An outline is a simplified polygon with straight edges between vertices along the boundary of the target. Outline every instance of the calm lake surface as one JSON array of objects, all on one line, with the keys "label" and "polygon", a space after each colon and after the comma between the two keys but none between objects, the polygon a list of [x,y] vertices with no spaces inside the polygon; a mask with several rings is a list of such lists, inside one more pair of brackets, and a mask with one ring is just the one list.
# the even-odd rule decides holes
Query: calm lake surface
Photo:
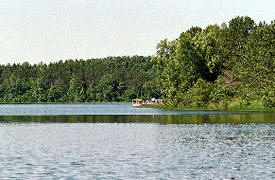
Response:
[{"label": "calm lake surface", "polygon": [[231,179],[274,179],[275,175],[275,113],[271,112],[259,113],[230,112],[218,111],[167,111],[152,109],[133,108],[130,103],[120,104],[59,104],[27,105],[0,105],[0,179]]},{"label": "calm lake surface", "polygon": [[132,107],[131,103],[96,103],[94,104],[4,104],[0,105],[0,115],[154,115],[177,114],[228,114],[233,112],[219,111],[173,111],[163,110],[148,108],[138,108]]}]

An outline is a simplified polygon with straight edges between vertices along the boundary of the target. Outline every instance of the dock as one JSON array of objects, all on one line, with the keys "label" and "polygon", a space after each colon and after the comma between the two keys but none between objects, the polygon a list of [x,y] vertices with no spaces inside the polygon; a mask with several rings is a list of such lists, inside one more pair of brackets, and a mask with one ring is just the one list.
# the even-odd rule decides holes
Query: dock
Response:
[{"label": "dock", "polygon": [[132,101],[132,106],[137,107],[144,105],[161,105],[163,104],[163,100],[162,99],[158,99],[152,98],[150,100],[134,99]]}]

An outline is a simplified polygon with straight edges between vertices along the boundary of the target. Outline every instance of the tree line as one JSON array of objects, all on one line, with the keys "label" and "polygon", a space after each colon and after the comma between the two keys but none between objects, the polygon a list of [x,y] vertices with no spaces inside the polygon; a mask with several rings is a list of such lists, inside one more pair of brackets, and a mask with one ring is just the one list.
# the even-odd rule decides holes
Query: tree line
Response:
[{"label": "tree line", "polygon": [[270,24],[263,22],[257,24],[249,17],[237,17],[230,20],[228,24],[224,23],[220,25],[210,25],[203,29],[199,27],[192,27],[188,30],[180,35],[178,39],[170,41],[166,39],[161,41],[157,46],[157,57],[153,58],[157,72],[163,88],[161,92],[166,99],[166,103],[172,106],[199,107],[223,108],[274,108],[275,102],[275,23],[273,20]]},{"label": "tree line", "polygon": [[166,104],[170,106],[188,107],[235,108],[274,108],[275,102],[275,57],[275,22],[268,23],[264,22],[256,23],[249,17],[238,17],[234,18],[227,23],[210,25],[204,28],[198,27],[192,27],[183,33],[175,40],[161,40],[157,45],[156,55],[152,57],[134,56],[112,57],[83,60],[69,60],[46,64],[42,63],[31,65],[29,63],[0,65],[0,102],[7,103],[62,102],[113,102],[130,101],[135,98],[148,99],[152,97],[164,99]]},{"label": "tree line", "polygon": [[42,63],[31,65],[27,62],[21,64],[5,65],[0,65],[0,102],[7,103],[22,103],[45,102],[101,102],[130,101],[134,98],[138,98],[160,97],[160,89],[154,86],[155,76],[155,70],[150,57],[135,56],[131,57],[123,56],[125,57],[110,57],[98,59],[78,60],[69,60],[46,64]]}]

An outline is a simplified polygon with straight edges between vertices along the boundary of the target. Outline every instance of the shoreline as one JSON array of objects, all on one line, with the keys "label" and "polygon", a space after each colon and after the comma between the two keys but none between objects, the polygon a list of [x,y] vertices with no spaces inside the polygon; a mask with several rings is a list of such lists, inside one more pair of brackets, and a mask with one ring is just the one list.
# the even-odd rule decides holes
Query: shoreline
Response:
[{"label": "shoreline", "polygon": [[[136,108],[150,108],[166,110],[181,111],[230,111],[235,112],[233,111],[240,112],[275,112],[275,107],[273,108],[223,108],[203,107],[198,108],[190,107],[176,107],[165,105],[156,105],[144,104]],[[131,102],[12,102],[8,103],[4,102],[0,102],[0,105],[21,105],[28,104],[28,105],[32,104],[36,105],[43,104],[87,104],[117,104],[124,103],[131,104]]]},{"label": "shoreline", "polygon": [[250,108],[226,108],[222,109],[210,107],[203,107],[199,108],[189,107],[174,107],[166,105],[146,105],[148,104],[137,107],[140,108],[150,108],[166,110],[181,111],[230,111],[235,112],[233,111],[240,112],[275,112],[275,108],[267,109],[269,108],[264,109]]},{"label": "shoreline", "polygon": [[4,102],[0,102],[0,105],[16,104],[107,104],[114,103],[112,104],[127,103],[132,103],[130,102],[14,102],[8,103]]}]

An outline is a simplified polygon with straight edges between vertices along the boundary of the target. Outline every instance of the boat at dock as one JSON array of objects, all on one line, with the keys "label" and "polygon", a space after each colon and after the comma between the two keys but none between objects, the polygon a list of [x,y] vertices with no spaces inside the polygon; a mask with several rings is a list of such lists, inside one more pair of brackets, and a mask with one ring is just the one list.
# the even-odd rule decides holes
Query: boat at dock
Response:
[{"label": "boat at dock", "polygon": [[137,107],[144,105],[161,105],[163,104],[163,100],[161,99],[157,99],[153,98],[149,100],[145,100],[145,101],[141,99],[133,99],[132,102],[132,106]]},{"label": "boat at dock", "polygon": [[137,107],[138,107],[144,104],[144,101],[141,99],[133,99],[132,102],[132,106]]}]

